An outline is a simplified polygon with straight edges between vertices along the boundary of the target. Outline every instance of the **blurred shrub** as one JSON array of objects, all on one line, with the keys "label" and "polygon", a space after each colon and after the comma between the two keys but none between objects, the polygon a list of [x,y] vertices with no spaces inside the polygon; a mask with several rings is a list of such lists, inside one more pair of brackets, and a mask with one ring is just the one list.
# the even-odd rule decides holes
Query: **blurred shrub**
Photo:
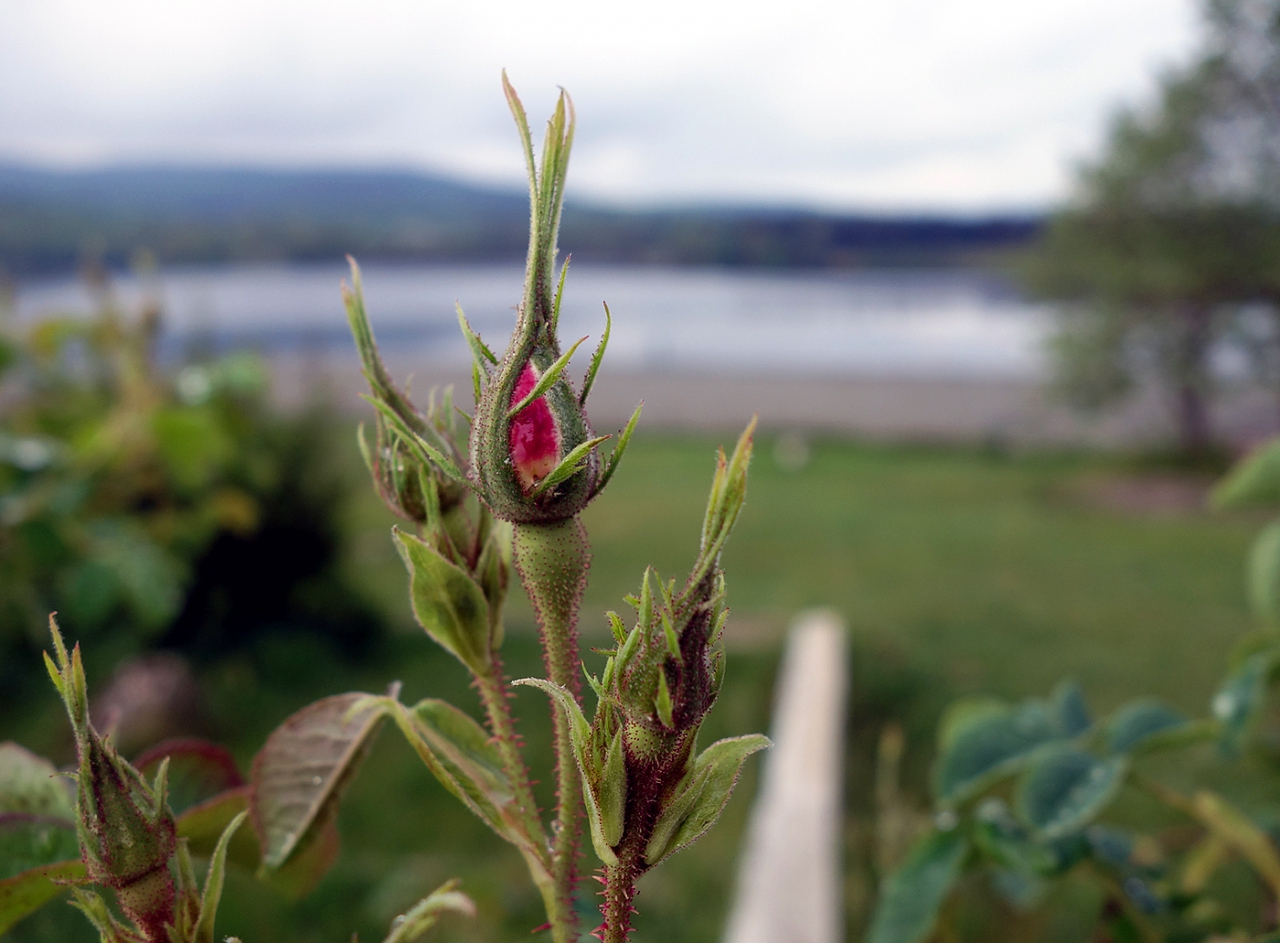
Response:
[{"label": "blurred shrub", "polygon": [[50,317],[0,334],[0,689],[11,690],[9,674],[32,664],[51,611],[103,658],[113,660],[150,647],[174,647],[201,654],[224,653],[264,626],[304,628],[336,636],[347,648],[369,638],[377,622],[335,569],[342,536],[335,516],[347,487],[328,449],[333,423],[320,409],[294,419],[274,415],[268,407],[266,367],[252,354],[191,358],[166,371],[157,362],[160,311],[152,304],[133,317],[116,306],[105,286],[100,286],[98,312],[90,317]]}]

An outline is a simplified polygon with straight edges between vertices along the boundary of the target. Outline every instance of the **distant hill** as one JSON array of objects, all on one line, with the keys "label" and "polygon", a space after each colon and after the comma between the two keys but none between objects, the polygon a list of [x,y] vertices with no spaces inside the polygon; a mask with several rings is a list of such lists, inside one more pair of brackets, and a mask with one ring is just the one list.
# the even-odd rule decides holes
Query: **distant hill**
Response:
[{"label": "distant hill", "polygon": [[[525,191],[480,187],[425,174],[403,171],[224,169],[155,166],[63,172],[0,164],[0,271],[13,275],[71,270],[88,258],[123,267],[138,249],[151,250],[163,263],[329,260],[351,252],[366,260],[486,261],[524,258],[529,200]],[[827,267],[967,264],[1025,243],[1037,233],[1040,219],[1029,216],[978,218],[856,216],[757,208],[689,208],[627,213],[578,202],[566,206],[560,243],[581,262]]]}]

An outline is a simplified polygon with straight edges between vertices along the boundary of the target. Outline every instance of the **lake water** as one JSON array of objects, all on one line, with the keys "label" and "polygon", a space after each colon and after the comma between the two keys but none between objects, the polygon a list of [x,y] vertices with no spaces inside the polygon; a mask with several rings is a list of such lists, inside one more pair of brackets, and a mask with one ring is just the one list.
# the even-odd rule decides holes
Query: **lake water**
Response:
[{"label": "lake water", "polygon": [[[975,377],[1040,377],[1044,368],[1044,343],[1051,324],[1049,310],[1021,299],[1010,284],[989,273],[966,271],[775,272],[587,266],[570,267],[561,314],[561,336],[567,343],[590,334],[589,349],[603,328],[606,300],[613,315],[609,363],[632,368],[678,371],[706,369],[863,375]],[[170,345],[200,334],[222,346],[251,345],[269,352],[303,348],[351,349],[338,287],[348,273],[341,265],[205,267],[168,270],[147,285],[122,277],[112,288],[123,305],[133,305],[145,290],[160,296]],[[495,347],[501,348],[513,324],[523,274],[521,266],[367,266],[363,272],[367,308],[382,346],[448,360],[468,357],[458,330],[454,305],[461,304],[474,327]],[[82,285],[71,279],[22,284],[15,298],[20,319],[54,312],[89,311],[93,302]]]}]

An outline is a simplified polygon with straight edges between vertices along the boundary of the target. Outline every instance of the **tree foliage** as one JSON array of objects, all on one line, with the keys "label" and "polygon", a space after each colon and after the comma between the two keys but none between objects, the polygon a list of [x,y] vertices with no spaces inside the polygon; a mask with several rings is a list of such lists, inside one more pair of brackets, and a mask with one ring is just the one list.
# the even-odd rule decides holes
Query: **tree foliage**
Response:
[{"label": "tree foliage", "polygon": [[1165,76],[1154,108],[1125,110],[1114,120],[1103,156],[1080,170],[1075,198],[1053,217],[1025,269],[1028,283],[1037,295],[1065,303],[1055,348],[1059,389],[1077,406],[1100,407],[1152,379],[1164,388],[1174,408],[1182,446],[1190,452],[1205,448],[1211,441],[1208,401],[1213,385],[1210,354],[1221,343],[1243,344],[1258,375],[1273,376],[1280,342],[1280,3],[1275,0],[1210,0],[1206,8],[1207,38],[1197,62]]}]

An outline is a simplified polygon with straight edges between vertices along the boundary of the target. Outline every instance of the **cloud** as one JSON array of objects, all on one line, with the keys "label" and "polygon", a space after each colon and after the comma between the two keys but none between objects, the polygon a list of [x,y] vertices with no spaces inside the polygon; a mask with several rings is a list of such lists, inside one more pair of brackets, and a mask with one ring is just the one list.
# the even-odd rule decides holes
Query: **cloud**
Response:
[{"label": "cloud", "polygon": [[827,207],[986,209],[1043,204],[1064,195],[1071,161],[1097,146],[1107,114],[1120,103],[1149,96],[1158,67],[1187,58],[1197,35],[1191,0],[968,0],[729,2],[653,0],[644,4],[477,2],[296,3],[277,0],[119,0],[17,0],[0,8],[0,157],[69,164],[147,160],[216,163],[399,165],[441,170],[482,180],[519,183],[519,154],[498,87],[498,71],[507,67],[535,119],[548,113],[558,84],[572,89],[581,121],[572,182],[574,195],[617,203],[738,200],[805,203]]}]

